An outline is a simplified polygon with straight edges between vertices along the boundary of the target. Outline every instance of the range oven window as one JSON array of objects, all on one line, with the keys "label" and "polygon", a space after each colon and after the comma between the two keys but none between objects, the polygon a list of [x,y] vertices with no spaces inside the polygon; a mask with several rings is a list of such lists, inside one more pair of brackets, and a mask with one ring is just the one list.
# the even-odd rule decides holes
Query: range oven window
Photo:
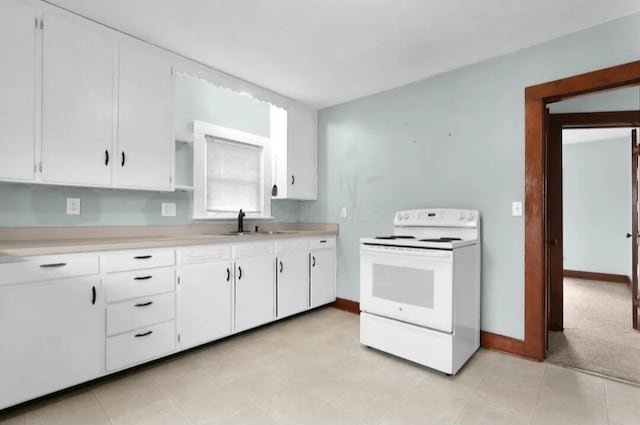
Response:
[{"label": "range oven window", "polygon": [[373,264],[372,295],[376,298],[430,309],[434,309],[434,271],[407,267],[401,267],[383,264]]}]

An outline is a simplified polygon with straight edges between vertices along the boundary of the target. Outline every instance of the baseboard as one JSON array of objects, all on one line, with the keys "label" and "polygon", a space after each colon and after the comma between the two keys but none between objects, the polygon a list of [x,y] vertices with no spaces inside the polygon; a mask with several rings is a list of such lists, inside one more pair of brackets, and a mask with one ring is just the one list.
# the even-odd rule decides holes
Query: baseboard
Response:
[{"label": "baseboard", "polygon": [[337,298],[333,305],[335,308],[356,314],[359,314],[360,312],[359,302],[346,299],[342,298]]},{"label": "baseboard", "polygon": [[525,344],[523,340],[513,338],[493,333],[485,331],[481,331],[481,347],[484,348],[504,352],[522,357],[526,357],[525,352]]},{"label": "baseboard", "polygon": [[581,279],[601,281],[615,283],[620,283],[630,285],[630,278],[626,275],[603,273],[583,271],[573,270],[563,270],[563,276],[565,277]]},{"label": "baseboard", "polygon": [[[484,331],[481,331],[481,347],[488,349],[504,352],[518,356],[525,357],[524,342],[525,341],[517,339]],[[341,298],[337,298],[333,306],[338,309],[357,314],[361,313],[360,312],[359,302]]]}]

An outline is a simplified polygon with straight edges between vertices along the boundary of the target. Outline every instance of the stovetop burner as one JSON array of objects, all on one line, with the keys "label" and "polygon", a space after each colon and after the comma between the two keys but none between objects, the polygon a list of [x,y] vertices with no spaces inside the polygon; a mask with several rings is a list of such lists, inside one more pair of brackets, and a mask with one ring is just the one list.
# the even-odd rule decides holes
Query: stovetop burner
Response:
[{"label": "stovetop burner", "polygon": [[461,238],[451,237],[439,237],[441,238],[421,239],[418,241],[423,242],[450,242],[459,241],[463,240]]},{"label": "stovetop burner", "polygon": [[404,236],[396,235],[392,235],[390,236],[378,236],[374,238],[377,239],[390,240],[401,239],[415,239],[415,237],[413,236]]}]

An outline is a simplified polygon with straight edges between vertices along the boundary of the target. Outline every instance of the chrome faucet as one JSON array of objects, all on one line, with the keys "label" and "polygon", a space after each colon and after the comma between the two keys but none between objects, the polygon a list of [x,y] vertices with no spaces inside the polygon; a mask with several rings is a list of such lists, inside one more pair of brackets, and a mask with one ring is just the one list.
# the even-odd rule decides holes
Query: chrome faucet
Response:
[{"label": "chrome faucet", "polygon": [[238,219],[238,225],[237,232],[239,233],[243,233],[244,231],[243,219],[245,216],[245,214],[242,209],[239,210]]}]

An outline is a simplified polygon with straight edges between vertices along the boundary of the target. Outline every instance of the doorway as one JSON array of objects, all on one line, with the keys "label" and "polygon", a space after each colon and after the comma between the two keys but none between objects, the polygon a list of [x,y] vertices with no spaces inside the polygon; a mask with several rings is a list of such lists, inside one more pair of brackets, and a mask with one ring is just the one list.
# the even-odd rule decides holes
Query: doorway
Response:
[{"label": "doorway", "polygon": [[[549,311],[548,294],[548,279],[550,267],[549,261],[550,247],[554,246],[554,240],[551,236],[548,217],[550,208],[548,188],[549,166],[557,156],[551,153],[546,130],[548,122],[547,104],[581,95],[616,88],[634,86],[640,84],[640,60],[626,64],[529,87],[525,91],[525,328],[524,355],[535,360],[544,360],[546,355],[548,315]],[[640,112],[635,111],[637,115],[631,126],[639,126]]]},{"label": "doorway", "polygon": [[[549,248],[547,360],[554,363],[640,383],[640,370],[636,373],[636,353],[640,352],[640,334],[633,330],[632,310],[633,298],[631,284],[633,274],[631,233],[637,234],[637,229],[632,231],[632,168],[637,171],[637,164],[632,164],[632,128],[625,127],[639,116],[637,112],[613,112],[603,115],[599,113],[549,114],[549,171],[548,187],[550,236],[554,239]],[[638,103],[640,92],[635,87],[632,91]]]}]

